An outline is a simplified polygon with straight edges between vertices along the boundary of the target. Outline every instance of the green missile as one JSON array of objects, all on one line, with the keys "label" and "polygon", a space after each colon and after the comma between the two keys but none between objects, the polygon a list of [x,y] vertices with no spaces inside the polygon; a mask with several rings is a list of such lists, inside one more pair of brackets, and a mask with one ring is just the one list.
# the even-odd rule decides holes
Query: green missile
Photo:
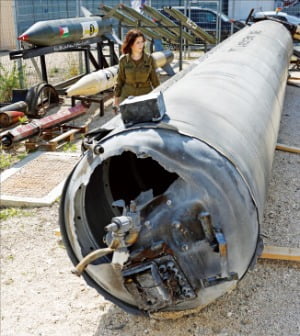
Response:
[{"label": "green missile", "polygon": [[94,16],[92,17],[85,17],[65,19],[42,21],[37,22],[27,29],[23,34],[18,37],[18,40],[23,41],[38,46],[48,46],[83,40],[99,36],[103,36],[111,38],[110,34],[112,33],[112,25],[111,20],[107,19],[103,20],[100,17]]}]

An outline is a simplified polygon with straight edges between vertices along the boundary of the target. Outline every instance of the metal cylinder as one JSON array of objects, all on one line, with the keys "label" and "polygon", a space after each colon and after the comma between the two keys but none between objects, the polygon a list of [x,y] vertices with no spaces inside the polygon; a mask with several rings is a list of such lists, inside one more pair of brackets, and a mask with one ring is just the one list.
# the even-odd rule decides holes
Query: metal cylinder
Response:
[{"label": "metal cylinder", "polygon": [[102,35],[103,34],[111,32],[111,20],[102,20],[101,18],[94,16],[95,17],[73,18],[58,20],[39,21],[35,23],[30,27],[21,35],[17,39],[23,41],[39,46],[50,46],[52,45],[70,42],[74,42]]},{"label": "metal cylinder", "polygon": [[24,101],[21,101],[7,105],[4,106],[0,108],[0,112],[12,111],[16,111],[27,112],[28,108],[28,104]]},{"label": "metal cylinder", "polygon": [[5,132],[1,133],[0,138],[0,144],[5,148],[9,148],[14,143],[25,139],[38,134],[42,131],[48,128],[59,125],[65,122],[70,121],[74,119],[87,112],[88,106],[79,103],[72,108],[63,107],[57,112],[51,115],[45,117],[38,120],[36,119],[32,121],[25,125],[20,125],[12,129]]},{"label": "metal cylinder", "polygon": [[172,51],[170,50],[164,50],[162,51],[157,51],[151,54],[154,60],[156,68],[163,67],[167,64],[169,64],[173,61],[174,57],[174,55]]},{"label": "metal cylinder", "polygon": [[6,111],[4,112],[0,112],[0,127],[7,127],[16,123],[20,120],[20,118],[24,117],[25,114],[23,112],[17,111]]},{"label": "metal cylinder", "polygon": [[[158,123],[136,124],[126,129],[118,117],[108,123],[87,142],[87,152],[74,170],[66,183],[62,199],[60,215],[61,229],[71,259],[75,264],[91,251],[103,246],[104,226],[110,223],[112,217],[121,215],[122,209],[115,205],[117,200],[123,199],[128,207],[131,200],[135,200],[141,219],[141,228],[138,239],[130,249],[129,258],[121,271],[117,271],[110,257],[105,257],[88,266],[84,275],[87,281],[107,298],[132,313],[162,313],[172,311],[193,311],[206,305],[236,285],[256,258],[259,248],[259,230],[278,131],[286,83],[289,60],[292,53],[292,40],[290,34],[281,24],[273,22],[260,22],[237,33],[197,61],[187,70],[175,76],[157,89],[163,91],[167,115]],[[171,261],[176,269],[176,279],[171,271],[166,275],[161,272]],[[103,149],[101,154],[95,155],[92,148],[100,143]]]}]

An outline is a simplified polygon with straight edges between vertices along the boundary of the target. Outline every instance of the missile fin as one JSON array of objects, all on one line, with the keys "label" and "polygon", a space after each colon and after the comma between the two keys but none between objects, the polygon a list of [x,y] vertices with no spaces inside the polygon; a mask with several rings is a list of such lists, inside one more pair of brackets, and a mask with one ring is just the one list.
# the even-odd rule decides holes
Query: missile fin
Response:
[{"label": "missile fin", "polygon": [[155,51],[162,51],[164,50],[161,39],[154,39],[153,41],[153,43],[154,41]]},{"label": "missile fin", "polygon": [[116,33],[113,27],[112,29],[112,35],[116,42],[117,43],[120,45],[122,45],[122,42]]},{"label": "missile fin", "polygon": [[122,44],[122,40],[121,42],[120,39],[117,37],[118,36],[112,33],[106,33],[102,35],[104,36],[109,40],[117,43],[121,45]]},{"label": "missile fin", "polygon": [[[80,8],[82,13],[84,17],[89,17],[94,15],[86,8],[87,7],[82,6]],[[101,19],[101,17],[98,18]]]},{"label": "missile fin", "polygon": [[169,64],[167,64],[161,68],[169,75],[170,76],[171,76],[175,75],[175,73],[171,65]]}]

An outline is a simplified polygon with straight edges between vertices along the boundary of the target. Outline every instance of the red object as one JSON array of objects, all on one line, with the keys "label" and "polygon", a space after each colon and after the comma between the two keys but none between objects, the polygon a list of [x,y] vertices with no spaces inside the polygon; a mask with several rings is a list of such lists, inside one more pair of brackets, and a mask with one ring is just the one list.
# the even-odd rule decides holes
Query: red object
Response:
[{"label": "red object", "polygon": [[8,147],[12,145],[13,142],[20,141],[29,137],[33,136],[50,127],[58,125],[76,118],[83,114],[87,112],[88,107],[80,103],[75,106],[70,108],[63,107],[58,112],[40,119],[36,119],[25,125],[18,126],[13,129],[8,131],[1,136],[1,142],[4,147]]},{"label": "red object", "polygon": [[17,39],[23,41],[28,41],[29,40],[29,36],[26,34],[22,34],[24,35],[20,35]]},{"label": "red object", "polygon": [[14,124],[18,122],[20,118],[24,117],[25,114],[23,112],[17,111],[2,111],[4,112],[0,112],[0,127],[7,127]]}]

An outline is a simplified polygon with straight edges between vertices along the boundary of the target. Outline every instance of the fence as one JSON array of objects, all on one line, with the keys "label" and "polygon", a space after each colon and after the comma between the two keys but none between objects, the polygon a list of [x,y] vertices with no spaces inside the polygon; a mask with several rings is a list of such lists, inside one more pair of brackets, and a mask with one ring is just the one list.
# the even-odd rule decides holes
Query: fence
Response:
[{"label": "fence", "polygon": [[[120,0],[58,0],[15,0],[15,5],[17,28],[17,32],[19,35],[35,22],[42,20],[47,20],[80,16],[80,5],[85,7],[95,14],[99,13],[99,4],[103,3],[108,6],[112,7],[119,4]],[[200,0],[149,0],[145,1],[141,0],[124,0],[121,2],[128,6],[137,5],[144,2],[153,7],[158,9],[167,6],[178,6],[189,7],[194,6],[218,10],[229,16],[230,19],[245,20],[252,7],[256,11],[274,10],[281,7],[287,13],[300,17],[300,0],[218,0],[214,1]]]}]

